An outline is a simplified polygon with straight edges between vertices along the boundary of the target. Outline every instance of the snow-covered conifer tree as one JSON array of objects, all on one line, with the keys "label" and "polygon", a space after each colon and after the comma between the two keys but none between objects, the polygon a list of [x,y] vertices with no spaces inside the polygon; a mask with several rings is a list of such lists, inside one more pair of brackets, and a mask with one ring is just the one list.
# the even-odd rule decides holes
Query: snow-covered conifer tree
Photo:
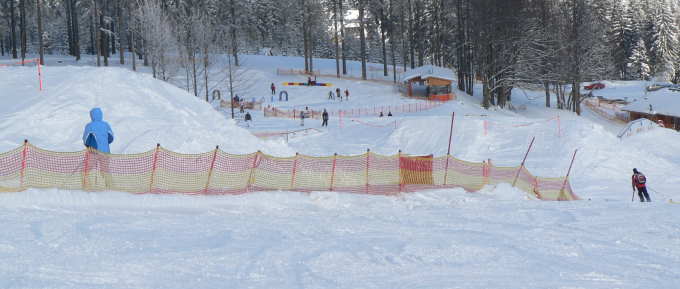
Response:
[{"label": "snow-covered conifer tree", "polygon": [[651,75],[651,71],[649,63],[649,59],[645,42],[642,38],[639,38],[636,44],[633,49],[631,57],[629,59],[629,67],[633,76],[638,79],[643,79],[648,80]]}]

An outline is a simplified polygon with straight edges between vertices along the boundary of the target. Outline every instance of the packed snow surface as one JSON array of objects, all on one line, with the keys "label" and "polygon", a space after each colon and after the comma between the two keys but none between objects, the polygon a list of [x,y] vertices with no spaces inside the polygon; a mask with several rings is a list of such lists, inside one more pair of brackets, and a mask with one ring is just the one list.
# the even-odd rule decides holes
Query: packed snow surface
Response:
[{"label": "packed snow surface", "polygon": [[[226,119],[230,111],[216,112],[209,104],[174,86],[122,68],[97,68],[47,60],[44,92],[38,93],[34,67],[0,68],[0,150],[7,150],[20,145],[24,138],[45,149],[70,151],[82,149],[81,133],[92,107],[99,106],[117,134],[111,150],[116,154],[149,151],[157,142],[172,150],[188,153],[209,151],[216,145],[230,153],[248,153],[259,149],[275,155],[291,155],[297,152],[312,155],[359,154],[369,150],[383,154],[407,153],[445,155],[452,112],[456,112],[452,156],[477,163],[490,158],[498,166],[518,166],[533,136],[537,138],[525,164],[532,173],[545,177],[565,175],[575,148],[579,150],[569,179],[576,194],[584,199],[576,202],[542,202],[529,200],[524,193],[504,183],[472,194],[459,189],[418,192],[392,197],[329,193],[264,192],[235,196],[138,195],[111,192],[92,193],[56,190],[34,190],[0,195],[0,288],[676,288],[680,269],[680,206],[667,200],[679,200],[680,134],[668,129],[657,129],[621,139],[615,136],[623,125],[609,122],[584,108],[584,117],[545,107],[541,91],[515,90],[512,98],[517,111],[479,108],[479,96],[467,96],[459,91],[457,100],[427,111],[394,114],[392,118],[372,116],[332,118],[327,128],[318,120],[306,120],[304,128],[297,119],[264,118],[261,112],[253,111],[254,121],[250,125]],[[418,104],[420,100],[403,98],[389,83],[323,77],[316,80],[333,83],[333,87],[281,87],[282,82],[307,80],[305,76],[276,74],[276,68],[301,69],[303,58],[244,56],[245,74],[254,85],[239,88],[238,94],[283,109],[302,108],[340,110]],[[647,175],[653,203],[631,202],[630,175],[634,166]],[[597,93],[637,95],[644,83],[607,82],[607,87]],[[290,131],[313,127],[315,132],[290,135],[287,144],[283,138],[258,139],[248,132]],[[290,93],[290,102],[271,101],[269,86],[273,82]],[[350,101],[327,100],[328,91],[337,87],[351,89]],[[333,60],[314,60],[321,72],[335,72]],[[350,74],[357,76],[357,62],[348,62]],[[214,86],[227,92],[223,82]]]}]

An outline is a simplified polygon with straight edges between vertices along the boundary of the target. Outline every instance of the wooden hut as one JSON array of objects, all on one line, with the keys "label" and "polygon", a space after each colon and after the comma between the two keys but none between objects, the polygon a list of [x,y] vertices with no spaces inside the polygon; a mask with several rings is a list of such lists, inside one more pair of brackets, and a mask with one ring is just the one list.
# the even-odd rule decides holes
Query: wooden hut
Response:
[{"label": "wooden hut", "polygon": [[672,128],[676,130],[680,130],[680,93],[667,90],[662,90],[657,92],[651,93],[647,96],[639,99],[623,107],[622,110],[628,112],[631,120],[642,118],[646,118],[662,125],[667,128]]},{"label": "wooden hut", "polygon": [[403,91],[402,91],[406,96],[413,97],[422,97],[431,100],[447,101],[455,99],[455,95],[452,90],[452,83],[456,80],[454,72],[451,70],[446,68],[430,65],[426,65],[404,72],[401,79]]}]

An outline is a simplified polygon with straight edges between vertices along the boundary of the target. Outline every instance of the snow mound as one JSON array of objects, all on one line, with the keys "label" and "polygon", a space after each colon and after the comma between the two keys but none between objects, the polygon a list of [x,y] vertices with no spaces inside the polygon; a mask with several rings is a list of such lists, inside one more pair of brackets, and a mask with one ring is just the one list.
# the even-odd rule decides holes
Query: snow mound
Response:
[{"label": "snow mound", "polygon": [[290,155],[294,152],[281,142],[263,142],[244,129],[237,126],[233,120],[227,119],[205,102],[170,84],[153,78],[146,74],[135,73],[125,69],[65,66],[67,67],[49,67],[44,70],[46,90],[40,93],[35,87],[35,68],[25,67],[16,67],[0,70],[0,78],[9,80],[0,83],[0,91],[6,92],[0,102],[0,150],[5,151],[17,147],[25,139],[42,148],[60,151],[77,151],[83,148],[81,137],[83,128],[89,121],[89,110],[94,107],[102,108],[105,120],[110,123],[116,136],[111,153],[137,153],[153,149],[157,143],[170,150],[185,153],[197,153],[212,150],[218,144],[222,150],[231,153],[249,153],[257,150],[276,155]]}]

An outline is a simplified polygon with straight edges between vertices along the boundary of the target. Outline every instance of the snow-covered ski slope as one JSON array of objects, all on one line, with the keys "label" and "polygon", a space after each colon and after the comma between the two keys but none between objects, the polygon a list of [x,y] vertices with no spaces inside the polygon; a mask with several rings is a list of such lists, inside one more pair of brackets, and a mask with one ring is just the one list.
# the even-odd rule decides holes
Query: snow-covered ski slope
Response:
[{"label": "snow-covered ski slope", "polygon": [[35,67],[13,67],[0,69],[2,76],[0,107],[0,149],[4,151],[19,146],[25,138],[38,147],[60,151],[76,151],[82,149],[82,131],[85,124],[90,121],[89,112],[92,107],[102,107],[105,120],[111,124],[116,137],[112,153],[136,153],[151,150],[159,143],[167,149],[187,153],[205,152],[219,145],[223,150],[235,153],[248,153],[258,149],[274,154],[292,154],[285,144],[260,141],[245,130],[236,126],[232,120],[225,118],[200,99],[189,96],[186,92],[172,85],[153,79],[150,75],[134,73],[120,68],[96,68],[88,66],[48,67],[43,70],[45,90],[38,93]]},{"label": "snow-covered ski slope", "polygon": [[[566,112],[542,108],[541,92],[515,93],[513,104],[527,108],[517,113],[504,110],[480,110],[478,97],[461,96],[459,100],[426,112],[398,114],[391,119],[371,117],[330,121],[329,128],[321,128],[319,120],[307,120],[304,127],[320,129],[321,133],[291,136],[287,145],[281,139],[259,140],[186,92],[165,83],[123,69],[49,65],[45,69],[45,92],[36,93],[35,68],[0,68],[0,149],[16,148],[25,137],[38,146],[57,151],[81,150],[80,136],[91,106],[99,105],[118,136],[111,149],[116,153],[132,153],[148,150],[158,142],[173,150],[190,153],[211,150],[218,144],[227,152],[244,153],[259,149],[282,157],[297,152],[314,155],[359,154],[369,148],[377,153],[446,154],[451,111],[456,112],[452,154],[458,158],[477,162],[490,158],[497,165],[518,165],[532,136],[536,136],[536,144],[527,161],[528,169],[539,176],[557,176],[565,174],[573,149],[580,149],[570,179],[576,193],[586,200],[574,202],[541,202],[527,200],[524,193],[503,184],[477,193],[466,193],[460,189],[421,192],[395,197],[326,193],[271,192],[231,196],[135,195],[113,192],[90,193],[58,190],[34,190],[0,195],[0,288],[676,288],[680,269],[680,206],[667,203],[668,198],[678,199],[679,135],[663,128],[621,140],[615,137],[615,125],[587,113],[582,119]],[[401,98],[393,88],[382,83],[322,78],[352,92],[350,102],[327,102],[327,88],[287,87],[292,102],[272,104],[290,108],[308,105],[331,109],[418,102]],[[246,97],[268,97],[270,82],[304,81],[304,76],[276,75],[275,68],[301,68],[302,58],[243,56],[252,76],[259,82],[244,93]],[[630,171],[635,166],[648,176],[653,203],[631,203]],[[256,113],[251,131],[300,130],[299,120],[265,119]],[[331,60],[316,60],[316,66],[331,70],[336,66]],[[559,135],[555,119],[560,114]]]}]

